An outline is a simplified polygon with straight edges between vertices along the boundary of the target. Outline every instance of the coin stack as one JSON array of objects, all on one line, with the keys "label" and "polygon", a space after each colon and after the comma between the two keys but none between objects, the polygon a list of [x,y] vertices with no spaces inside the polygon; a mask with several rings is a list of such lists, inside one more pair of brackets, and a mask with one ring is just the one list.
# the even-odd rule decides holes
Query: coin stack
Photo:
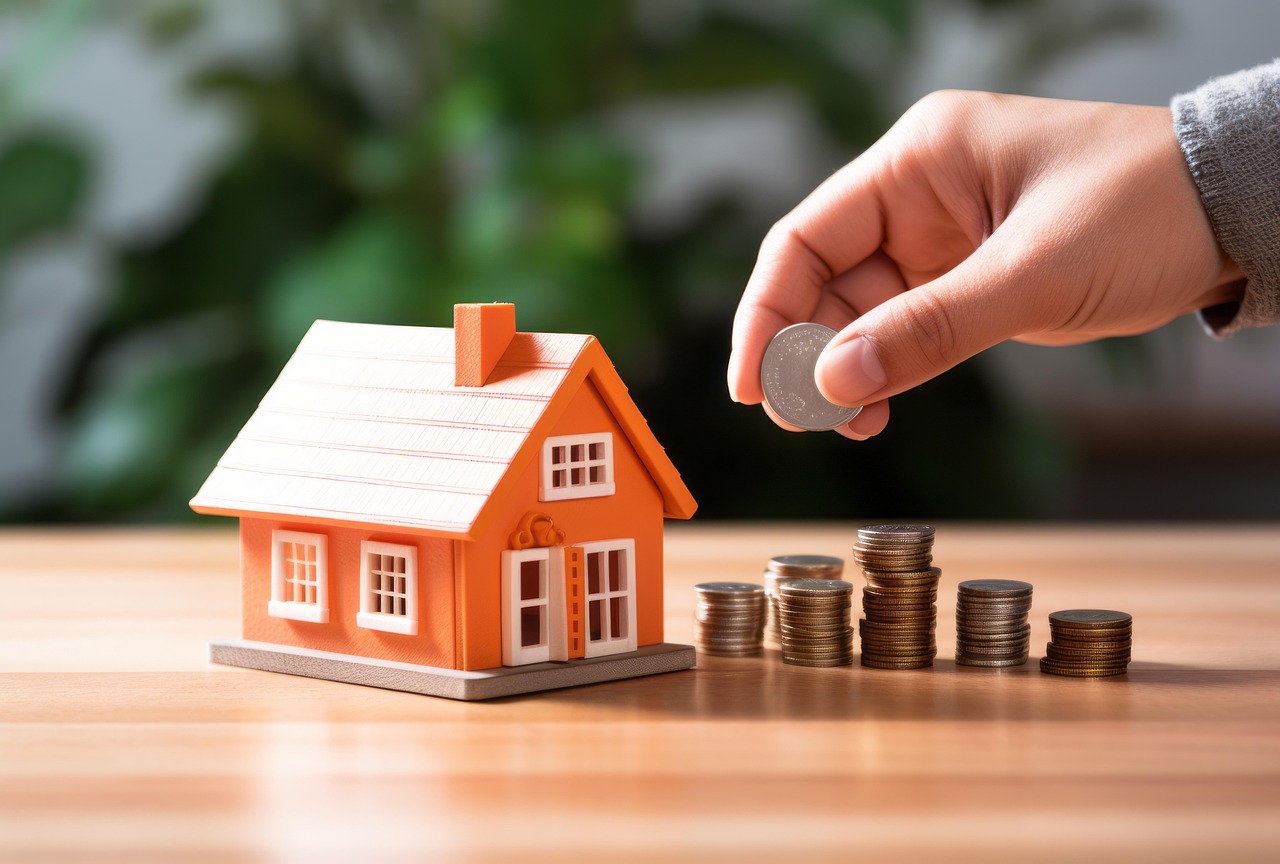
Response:
[{"label": "coin stack", "polygon": [[780,645],[781,639],[778,628],[779,622],[779,615],[777,607],[777,588],[783,580],[797,578],[828,579],[840,579],[844,565],[843,559],[837,557],[807,554],[774,556],[770,561],[764,576],[765,591],[769,609],[769,621],[767,634],[774,643]]},{"label": "coin stack", "polygon": [[959,582],[956,609],[957,642],[956,665],[983,667],[1005,667],[1023,665],[1028,658],[1030,626],[1026,620],[1032,603],[1033,586],[1025,581],[984,579]]},{"label": "coin stack", "polygon": [[778,586],[779,627],[783,662],[792,665],[823,667],[847,665],[852,662],[851,598],[853,585],[847,581],[832,579],[787,579]]},{"label": "coin stack", "polygon": [[882,669],[913,669],[931,666],[937,653],[935,637],[937,588],[941,570],[931,566],[935,528],[923,525],[872,525],[858,530],[858,543],[853,550],[867,583],[863,590],[864,618],[860,621],[862,665]]},{"label": "coin stack", "polygon": [[1125,674],[1131,656],[1132,636],[1132,615],[1118,611],[1078,609],[1055,612],[1049,615],[1051,639],[1046,648],[1046,655],[1040,662],[1041,671],[1049,674],[1072,677],[1092,678],[1109,677]]},{"label": "coin stack", "polygon": [[722,656],[749,656],[761,653],[765,611],[765,599],[763,586],[750,583],[712,582],[695,585],[698,601],[695,611],[695,643],[698,650],[707,654]]}]

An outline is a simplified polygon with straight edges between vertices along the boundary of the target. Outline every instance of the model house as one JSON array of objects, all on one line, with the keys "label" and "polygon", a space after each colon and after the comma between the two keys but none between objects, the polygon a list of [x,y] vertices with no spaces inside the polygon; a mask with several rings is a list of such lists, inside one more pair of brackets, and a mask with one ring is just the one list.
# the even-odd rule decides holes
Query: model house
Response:
[{"label": "model house", "polygon": [[218,662],[461,698],[478,698],[692,667],[692,648],[663,643],[663,518],[689,518],[697,506],[596,340],[588,335],[516,333],[514,307],[508,304],[458,305],[453,329],[316,322],[190,505],[198,512],[239,518],[243,587],[243,639],[211,645],[211,657]]}]

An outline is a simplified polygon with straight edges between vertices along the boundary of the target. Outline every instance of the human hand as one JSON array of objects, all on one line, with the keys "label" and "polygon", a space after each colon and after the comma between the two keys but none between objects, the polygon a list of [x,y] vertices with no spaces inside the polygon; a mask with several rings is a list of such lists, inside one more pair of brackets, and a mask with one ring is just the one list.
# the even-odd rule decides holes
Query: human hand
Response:
[{"label": "human hand", "polygon": [[866,406],[840,433],[860,441],[883,430],[889,417],[887,400],[1005,339],[1055,346],[1153,330],[1182,314],[1242,297],[1242,274],[1219,247],[1180,149],[1168,108],[1063,101],[967,92],[941,92],[919,101],[871,149],[830,177],[767,234],[735,318],[727,384],[735,401],[761,403],[760,363],[772,335],[795,322],[814,321],[839,330],[818,361],[815,380],[826,398],[838,404]]}]

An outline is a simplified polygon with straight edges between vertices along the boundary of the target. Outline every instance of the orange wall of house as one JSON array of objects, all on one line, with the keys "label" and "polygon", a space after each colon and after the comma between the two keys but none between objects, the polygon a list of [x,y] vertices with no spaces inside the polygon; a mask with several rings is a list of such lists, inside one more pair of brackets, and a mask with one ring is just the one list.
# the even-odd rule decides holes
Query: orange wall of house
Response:
[{"label": "orange wall of house", "polygon": [[[241,520],[240,534],[243,578],[243,626],[245,639],[434,666],[455,667],[455,608],[453,562],[454,541],[398,534],[371,529],[366,531],[246,518]],[[355,621],[359,606],[361,540],[375,540],[418,547],[418,635],[410,636],[360,628]],[[328,536],[329,622],[321,624],[271,617],[266,613],[271,594],[271,536],[274,529],[296,530]]]},{"label": "orange wall of house", "polygon": [[611,496],[541,503],[538,499],[541,454],[523,469],[508,498],[488,504],[496,510],[489,532],[472,543],[460,544],[459,618],[463,621],[461,668],[471,670],[501,666],[501,550],[508,548],[508,539],[526,512],[539,511],[550,515],[558,528],[566,532],[566,545],[618,538],[635,538],[637,644],[641,646],[663,642],[663,504],[660,492],[589,379],[575,396],[552,432],[552,436],[612,431],[613,437],[615,495]]}]

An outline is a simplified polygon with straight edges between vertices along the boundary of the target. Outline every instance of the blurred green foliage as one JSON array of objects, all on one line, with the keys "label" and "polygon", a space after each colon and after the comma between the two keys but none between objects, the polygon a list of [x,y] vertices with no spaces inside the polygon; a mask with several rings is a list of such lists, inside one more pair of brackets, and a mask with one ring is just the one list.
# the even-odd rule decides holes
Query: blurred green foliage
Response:
[{"label": "blurred green foliage", "polygon": [[[732,314],[768,223],[728,194],[670,231],[640,231],[630,213],[647,177],[612,113],[621,106],[784,88],[809,104],[835,148],[852,157],[895,119],[886,94],[914,67],[925,4],[892,0],[823,0],[794,4],[707,2],[412,2],[329,2],[282,3],[290,45],[269,63],[217,61],[200,68],[189,81],[190,99],[215,100],[235,110],[241,132],[189,216],[163,237],[117,248],[114,286],[98,325],[78,355],[61,406],[69,441],[64,482],[55,497],[25,516],[105,520],[184,518],[186,503],[315,318],[447,326],[456,301],[515,301],[520,329],[594,333],[600,338],[709,517],[849,517],[857,515],[1016,516],[1034,511],[1036,485],[1062,466],[1060,444],[1034,422],[1002,407],[974,371],[960,369],[896,401],[890,432],[861,447],[832,435],[785,435],[755,410],[729,404],[723,382]],[[968,0],[973,15],[1013,18],[1036,53],[1016,56],[1019,72],[1099,35],[1143,24],[1125,4],[1062,17],[1062,4]],[[0,185],[40,182],[46,203],[0,223],[0,235],[67,218],[68,199],[83,185],[77,162],[47,142],[28,141],[0,155]],[[177,51],[204,27],[206,7],[196,3],[151,3],[129,12],[147,29],[159,51]],[[874,63],[850,54],[848,35],[874,33]]]},{"label": "blurred green foliage", "polygon": [[89,166],[78,143],[54,131],[29,132],[0,146],[0,202],[23,202],[21,207],[0,207],[0,250],[13,250],[22,244],[74,221],[88,185]]}]

